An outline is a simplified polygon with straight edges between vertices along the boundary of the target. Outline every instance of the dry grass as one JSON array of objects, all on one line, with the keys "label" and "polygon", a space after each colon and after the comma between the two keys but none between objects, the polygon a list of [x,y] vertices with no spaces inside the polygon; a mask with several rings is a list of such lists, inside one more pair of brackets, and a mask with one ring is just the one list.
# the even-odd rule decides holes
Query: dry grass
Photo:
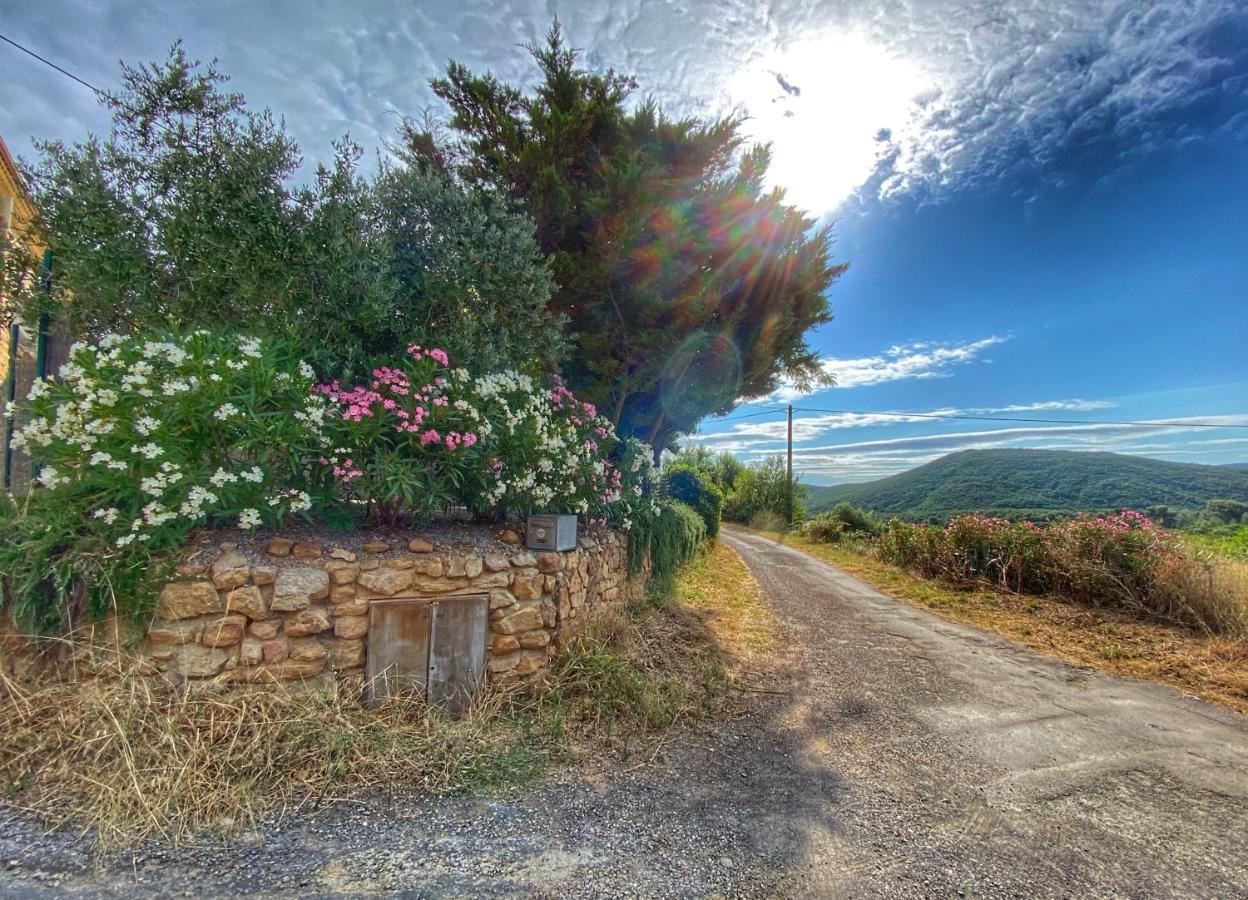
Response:
[{"label": "dry grass", "polygon": [[[958,590],[907,573],[864,554],[835,545],[809,543],[796,535],[767,535],[831,563],[895,597],[952,620],[1001,633],[1026,647],[1109,674],[1134,677],[1167,684],[1248,715],[1248,639],[1220,637],[1133,617],[1129,613],[1092,609],[1067,600],[1004,593],[990,590]],[[1245,578],[1245,570],[1219,566],[1215,570],[1212,596],[1216,596],[1223,579]]]},{"label": "dry grass", "polygon": [[549,698],[596,737],[616,738],[622,735],[622,745],[627,746],[631,735],[670,731],[679,721],[706,718],[718,714],[736,679],[755,657],[767,653],[773,645],[771,618],[757,584],[737,554],[721,542],[710,545],[679,574],[669,595],[654,597],[624,612],[599,617],[581,637],[573,641],[557,666]]},{"label": "dry grass", "polygon": [[227,832],[254,827],[263,816],[370,786],[439,791],[462,787],[482,787],[509,777],[534,776],[539,769],[538,750],[514,729],[500,728],[500,722],[518,713],[501,693],[484,695],[463,718],[454,718],[430,711],[419,698],[398,698],[372,711],[359,705],[357,692],[336,684],[298,693],[276,690],[237,691],[216,696],[186,696],[153,678],[129,677],[23,685],[6,679],[0,682],[0,708],[7,724],[0,738],[0,779],[13,804],[35,812],[53,824],[74,823],[108,845],[157,836],[176,843],[204,829]]},{"label": "dry grass", "polygon": [[373,710],[358,704],[359,684],[333,683],[299,691],[255,690],[190,696],[157,679],[136,674],[114,647],[107,650],[112,677],[76,681],[48,675],[34,684],[0,677],[0,797],[52,824],[78,828],[108,846],[155,838],[177,844],[203,832],[236,833],[309,805],[366,791],[419,791],[478,790],[534,782],[553,759],[618,751],[627,756],[655,745],[683,721],[717,714],[730,683],[724,646],[755,630],[749,608],[762,603],[745,567],[725,548],[698,562],[675,580],[675,596],[660,597],[616,613],[604,613],[565,649],[543,691],[532,697],[486,690],[460,718],[429,709],[419,698],[396,698]]}]

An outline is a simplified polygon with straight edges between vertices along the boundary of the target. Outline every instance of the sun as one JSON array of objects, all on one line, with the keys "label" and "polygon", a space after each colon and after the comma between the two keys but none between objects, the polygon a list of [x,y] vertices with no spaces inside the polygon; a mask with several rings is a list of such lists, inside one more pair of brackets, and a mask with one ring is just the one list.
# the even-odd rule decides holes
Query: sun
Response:
[{"label": "sun", "polygon": [[769,182],[787,189],[791,201],[817,214],[833,211],[871,176],[887,147],[913,127],[917,98],[933,84],[920,67],[856,33],[836,33],[799,41],[764,55],[729,80],[728,95],[750,117],[745,129],[753,139],[773,143],[773,161]]}]

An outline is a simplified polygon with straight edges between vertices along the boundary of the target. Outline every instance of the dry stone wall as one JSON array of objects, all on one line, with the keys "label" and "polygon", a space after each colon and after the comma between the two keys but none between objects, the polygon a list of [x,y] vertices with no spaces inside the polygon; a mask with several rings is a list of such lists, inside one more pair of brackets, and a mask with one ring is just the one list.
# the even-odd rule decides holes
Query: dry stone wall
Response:
[{"label": "dry stone wall", "polygon": [[486,668],[490,680],[503,683],[540,679],[555,652],[595,609],[624,600],[633,586],[628,577],[625,537],[605,529],[581,537],[575,550],[540,553],[522,549],[518,533],[462,529],[444,541],[432,534],[393,534],[347,542],[318,540],[315,536],[278,536],[251,546],[205,538],[178,563],[177,577],[163,587],[143,651],[152,668],[176,678],[209,684],[266,684],[360,674],[364,671],[371,601],[399,597],[434,598],[460,593],[486,593],[489,598],[489,629]]}]

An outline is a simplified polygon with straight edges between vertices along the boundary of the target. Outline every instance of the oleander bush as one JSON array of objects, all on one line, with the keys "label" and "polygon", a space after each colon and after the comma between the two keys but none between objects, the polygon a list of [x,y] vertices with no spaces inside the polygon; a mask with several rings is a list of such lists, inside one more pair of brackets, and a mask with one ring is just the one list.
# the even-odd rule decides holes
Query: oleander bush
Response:
[{"label": "oleander bush", "polygon": [[1103,516],[1084,515],[1042,527],[1027,521],[1016,523],[978,515],[958,516],[945,527],[911,524],[892,519],[879,537],[874,549],[881,559],[919,575],[961,585],[986,584],[1016,593],[1057,596],[1094,606],[1116,607],[1177,624],[1230,635],[1248,634],[1248,579],[1229,562],[1212,561],[1186,552],[1180,538],[1137,513],[1125,511]]},{"label": "oleander bush", "polygon": [[324,481],[309,463],[325,444],[325,399],[310,392],[313,372],[280,343],[199,331],[150,339],[106,337],[97,345],[75,344],[57,380],[36,382],[22,412],[29,420],[14,436],[14,446],[29,453],[38,470],[37,485],[24,496],[5,496],[0,518],[0,566],[4,603],[19,622],[40,629],[55,628],[114,609],[130,610],[155,553],[179,545],[195,526],[229,524],[248,529],[312,509],[314,498],[324,498]]},{"label": "oleander bush", "polygon": [[38,468],[37,484],[23,497],[5,497],[0,514],[0,569],[4,608],[26,628],[52,631],[113,610],[133,614],[145,608],[162,573],[161,552],[181,545],[195,526],[273,526],[290,514],[317,514],[346,524],[367,514],[376,522],[426,521],[440,510],[460,506],[491,516],[504,510],[568,512],[627,530],[656,515],[656,479],[648,448],[635,441],[621,441],[591,404],[578,401],[557,378],[508,370],[478,377],[454,368],[443,349],[411,346],[403,359],[374,369],[371,380],[360,385],[314,384],[313,371],[282,342],[199,331],[151,338],[107,336],[96,345],[76,344],[56,380],[37,383],[19,413],[27,421],[14,438]]}]

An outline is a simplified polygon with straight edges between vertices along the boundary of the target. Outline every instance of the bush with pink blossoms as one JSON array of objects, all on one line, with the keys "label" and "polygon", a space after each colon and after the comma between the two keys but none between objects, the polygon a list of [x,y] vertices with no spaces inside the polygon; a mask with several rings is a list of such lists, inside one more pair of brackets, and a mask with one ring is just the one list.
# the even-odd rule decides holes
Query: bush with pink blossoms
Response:
[{"label": "bush with pink blossoms", "polygon": [[442,349],[411,346],[404,360],[374,370],[370,382],[346,387],[334,381],[315,388],[332,404],[326,418],[331,449],[319,458],[345,499],[364,507],[379,521],[426,520],[440,510],[462,505],[474,513],[549,511],[575,513],[585,518],[609,520],[627,529],[637,515],[651,510],[653,490],[639,464],[620,465],[621,448],[610,423],[592,405],[578,400],[558,379],[509,370],[474,377],[462,369],[453,369]]},{"label": "bush with pink blossoms", "polygon": [[874,546],[878,557],[917,574],[961,585],[984,584],[1017,593],[1058,596],[1095,606],[1111,606],[1140,612],[1166,621],[1216,631],[1235,630],[1244,615],[1223,604],[1212,602],[1190,586],[1199,580],[1192,575],[1203,564],[1185,553],[1179,539],[1137,512],[1126,511],[1102,516],[1083,515],[1042,527],[1029,522],[1013,522],[976,515],[956,516],[944,528],[891,521]]}]

